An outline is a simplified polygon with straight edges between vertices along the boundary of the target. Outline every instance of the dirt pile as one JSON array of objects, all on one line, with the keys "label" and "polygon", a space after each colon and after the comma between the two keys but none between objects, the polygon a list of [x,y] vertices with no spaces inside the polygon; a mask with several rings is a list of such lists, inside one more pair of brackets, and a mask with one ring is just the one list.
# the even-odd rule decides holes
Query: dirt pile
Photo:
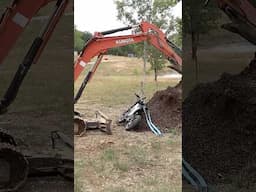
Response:
[{"label": "dirt pile", "polygon": [[[159,91],[155,93],[153,97],[150,100],[147,105],[150,111],[153,123],[163,131],[163,132],[167,132],[174,129],[181,129],[181,112],[182,96],[182,92],[181,87],[169,87],[165,90]],[[143,120],[140,124],[138,128],[138,130],[149,130],[148,126],[146,124],[145,118],[143,118]]]},{"label": "dirt pile", "polygon": [[199,85],[192,91],[183,103],[183,156],[194,168],[198,170],[209,183],[216,183],[228,181],[234,175],[238,175],[256,156],[256,67],[256,60],[253,60],[248,67],[244,69],[241,73],[236,75],[224,74],[218,81]]}]

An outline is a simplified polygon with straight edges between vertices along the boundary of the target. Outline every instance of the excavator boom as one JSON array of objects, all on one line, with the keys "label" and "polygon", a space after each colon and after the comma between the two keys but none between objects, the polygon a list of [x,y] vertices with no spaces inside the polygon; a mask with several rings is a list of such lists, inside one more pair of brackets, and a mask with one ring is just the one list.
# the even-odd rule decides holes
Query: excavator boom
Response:
[{"label": "excavator boom", "polygon": [[[239,34],[241,36],[250,42],[256,45],[256,3],[252,3],[254,2],[250,0],[214,0],[216,1],[219,8],[230,18],[231,22],[231,23],[226,24],[222,25],[223,28],[231,32]],[[209,0],[205,2],[208,4]]]},{"label": "excavator boom", "polygon": [[[74,99],[74,103],[77,103],[83,92],[87,84],[90,80],[97,69],[101,61],[103,56],[107,51],[107,50],[112,48],[126,46],[126,45],[139,43],[144,41],[148,41],[152,45],[159,50],[166,56],[168,60],[172,61],[173,65],[170,67],[173,69],[180,73],[181,73],[182,60],[181,57],[181,51],[171,42],[166,38],[164,33],[156,26],[147,22],[142,22],[141,24],[134,26],[129,26],[117,29],[101,32],[102,33],[96,32],[94,35],[87,43],[83,49],[75,63],[74,68],[74,80],[76,81],[84,69],[87,63],[90,62],[93,57],[98,56],[96,61],[91,68],[85,77]],[[103,36],[118,32],[135,28],[139,28],[140,32],[136,34],[129,35],[115,36]]]},{"label": "excavator boom", "polygon": [[108,49],[125,46],[131,44],[135,44],[140,42],[147,41],[152,45],[163,53],[169,60],[173,60],[175,63],[175,70],[181,72],[182,59],[168,43],[164,33],[160,29],[154,25],[147,22],[143,22],[139,25],[135,26],[140,28],[140,32],[136,34],[119,36],[110,36],[106,37],[105,35],[111,34],[120,31],[122,31],[134,28],[130,26],[118,29],[116,29],[100,33],[95,33],[94,37],[89,40],[80,54],[74,65],[74,76],[75,82],[79,76],[88,62],[90,62],[92,58],[98,55],[106,53]]}]

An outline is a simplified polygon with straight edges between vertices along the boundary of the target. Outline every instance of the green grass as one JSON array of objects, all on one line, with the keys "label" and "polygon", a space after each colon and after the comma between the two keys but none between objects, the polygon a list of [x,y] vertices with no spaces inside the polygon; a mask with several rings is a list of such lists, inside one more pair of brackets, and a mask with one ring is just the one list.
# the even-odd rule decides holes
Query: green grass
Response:
[{"label": "green grass", "polygon": [[[137,76],[113,76],[109,77],[95,77],[88,85],[84,93],[84,97],[81,100],[85,99],[91,103],[100,103],[104,105],[110,106],[119,105],[124,105],[129,103],[134,100],[134,93],[140,93],[141,88],[140,83],[141,85],[141,78]],[[164,89],[168,86],[174,84],[174,83],[166,81],[164,82],[159,82],[157,86],[152,80],[148,80],[145,85],[144,91],[147,98],[150,99],[156,91]]]},{"label": "green grass", "polygon": [[[121,141],[116,141],[116,145],[100,149],[92,153],[87,154],[80,151],[76,156],[77,161],[75,165],[76,169],[77,189],[82,188],[84,192],[86,185],[90,190],[111,192],[114,191],[125,191],[130,192],[137,191],[142,192],[146,191],[151,192],[181,192],[181,181],[176,177],[180,171],[180,159],[177,158],[178,148],[180,148],[181,141],[177,138],[172,140],[171,144],[167,143],[171,138],[166,136],[165,141],[151,137],[146,144],[142,138],[138,138],[138,142],[134,137],[132,143],[132,144],[126,140],[122,143],[118,143]],[[168,158],[172,159],[175,155],[170,166]],[[166,151],[170,152],[173,156],[167,155]],[[90,139],[90,135],[86,139]]]},{"label": "green grass", "polygon": [[129,148],[128,156],[130,160],[131,161],[132,161],[135,166],[142,167],[149,165],[150,160],[146,150],[145,149],[138,146],[133,146]]},{"label": "green grass", "polygon": [[130,166],[129,162],[120,160],[116,160],[113,165],[116,169],[122,172],[126,172],[129,171]]},{"label": "green grass", "polygon": [[159,184],[158,178],[154,177],[148,177],[144,179],[143,178],[143,183],[147,186],[154,186]]},{"label": "green grass", "polygon": [[151,142],[151,147],[155,153],[161,152],[160,151],[162,148],[162,144],[159,142]]},{"label": "green grass", "polygon": [[84,166],[84,161],[80,160],[79,161],[75,161],[75,168],[76,166],[75,173],[75,178],[77,178],[73,181],[75,182],[74,185],[74,191],[77,192],[83,192],[83,187],[82,178],[78,175],[81,175],[81,171],[82,169],[80,168]]},{"label": "green grass", "polygon": [[[108,56],[108,62],[102,62],[98,68],[90,82],[88,84],[80,101],[86,100],[90,104],[99,103],[106,106],[111,107],[115,105],[125,105],[129,104],[134,101],[134,93],[141,93],[141,84],[144,78],[143,71],[143,63],[142,59],[133,58],[119,57]],[[152,71],[145,76],[144,92],[146,97],[150,99],[156,91],[164,89],[169,86],[174,86],[177,82],[177,80],[163,79],[160,80],[156,83],[154,80],[154,76]],[[78,89],[80,85],[90,66],[88,65],[86,69],[75,83],[75,94]],[[171,72],[166,68],[161,71],[161,73]],[[147,63],[147,70],[150,70],[150,65],[151,64]]]},{"label": "green grass", "polygon": [[117,159],[117,155],[115,151],[114,150],[110,148],[111,149],[105,149],[107,150],[103,151],[102,158],[103,160],[108,161],[113,161]]},{"label": "green grass", "polygon": [[119,186],[121,187],[117,186],[119,187],[110,187],[105,191],[110,192],[126,192],[127,190],[123,187]]}]

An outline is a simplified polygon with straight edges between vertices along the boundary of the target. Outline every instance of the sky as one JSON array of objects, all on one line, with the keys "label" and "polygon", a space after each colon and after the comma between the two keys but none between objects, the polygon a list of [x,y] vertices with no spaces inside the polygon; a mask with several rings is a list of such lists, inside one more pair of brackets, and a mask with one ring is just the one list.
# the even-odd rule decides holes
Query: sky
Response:
[{"label": "sky", "polygon": [[[116,7],[113,0],[75,0],[74,9],[75,7],[75,12],[74,16],[75,24],[78,30],[83,31],[88,31],[92,33],[97,32],[123,27],[124,25],[122,22],[117,20],[117,12]],[[182,5],[180,1],[174,8],[173,11],[173,15],[181,18],[182,14]]]}]

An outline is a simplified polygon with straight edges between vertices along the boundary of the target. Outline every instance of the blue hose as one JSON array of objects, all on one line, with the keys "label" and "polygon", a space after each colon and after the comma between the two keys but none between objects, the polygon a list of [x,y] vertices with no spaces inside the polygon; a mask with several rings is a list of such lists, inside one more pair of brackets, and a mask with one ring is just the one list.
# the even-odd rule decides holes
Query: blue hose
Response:
[{"label": "blue hose", "polygon": [[149,120],[151,124],[151,126],[153,126],[156,131],[157,131],[160,136],[162,135],[162,133],[159,129],[159,128],[154,125],[151,118],[151,117],[149,110],[147,114],[149,119]]},{"label": "blue hose", "polygon": [[154,134],[158,136],[162,136],[162,135],[161,131],[153,124],[149,111],[145,108],[147,107],[143,107],[143,111],[144,111],[147,123],[150,129]]}]

